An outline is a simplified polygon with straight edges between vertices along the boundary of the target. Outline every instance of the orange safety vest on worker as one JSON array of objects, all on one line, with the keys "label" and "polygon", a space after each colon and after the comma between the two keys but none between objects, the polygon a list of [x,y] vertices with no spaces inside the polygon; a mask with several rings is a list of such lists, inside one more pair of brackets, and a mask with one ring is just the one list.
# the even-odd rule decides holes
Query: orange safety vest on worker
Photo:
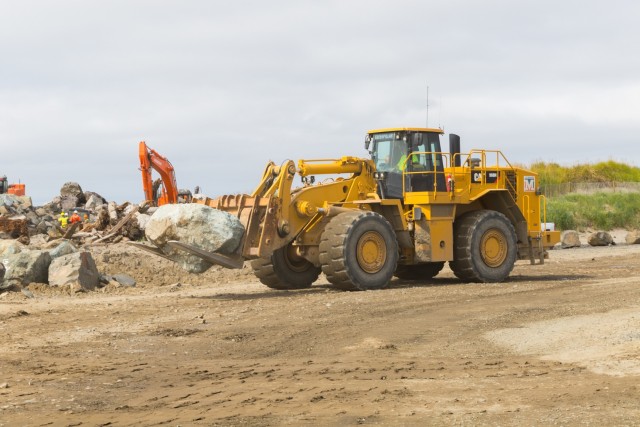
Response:
[{"label": "orange safety vest on worker", "polygon": [[72,224],[82,222],[82,220],[80,216],[78,215],[77,211],[73,213],[73,214],[70,218],[70,223]]}]

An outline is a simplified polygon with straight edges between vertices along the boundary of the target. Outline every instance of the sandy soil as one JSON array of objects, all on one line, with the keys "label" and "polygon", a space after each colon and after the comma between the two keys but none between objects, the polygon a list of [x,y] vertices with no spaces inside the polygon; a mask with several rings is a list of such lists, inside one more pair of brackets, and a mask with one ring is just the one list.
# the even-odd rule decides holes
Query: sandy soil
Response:
[{"label": "sandy soil", "polygon": [[282,425],[640,425],[640,245],[556,250],[542,267],[519,262],[508,282],[496,285],[459,283],[447,268],[431,282],[394,281],[389,289],[372,292],[342,292],[332,289],[324,279],[306,291],[273,291],[256,282],[249,270],[233,271],[214,269],[202,275],[189,275],[164,260],[123,245],[92,248],[100,270],[107,273],[127,273],[139,280],[136,288],[107,287],[96,292],[72,294],[39,285],[30,285],[34,299],[20,293],[0,294],[0,426],[107,426],[205,425],[271,426]]}]

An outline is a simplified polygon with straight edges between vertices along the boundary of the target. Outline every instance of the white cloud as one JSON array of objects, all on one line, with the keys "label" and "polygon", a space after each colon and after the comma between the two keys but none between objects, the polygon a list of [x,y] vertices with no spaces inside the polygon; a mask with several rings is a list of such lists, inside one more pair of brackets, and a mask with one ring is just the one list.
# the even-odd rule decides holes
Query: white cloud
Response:
[{"label": "white cloud", "polygon": [[424,124],[426,119],[426,86],[430,85],[430,125],[444,125],[447,130],[461,134],[464,146],[498,148],[521,163],[535,160],[590,161],[620,158],[635,165],[640,157],[637,147],[640,77],[640,58],[635,52],[640,33],[635,21],[640,5],[630,1],[613,1],[604,5],[573,2],[441,1],[274,1],[108,1],[5,2],[0,18],[0,129],[1,173],[23,181],[37,204],[51,200],[65,181],[79,181],[85,190],[98,191],[109,199],[138,201],[142,198],[136,143],[143,139],[175,164],[180,187],[200,185],[213,194],[251,190],[268,159],[365,155],[362,145],[364,133],[371,128]]}]

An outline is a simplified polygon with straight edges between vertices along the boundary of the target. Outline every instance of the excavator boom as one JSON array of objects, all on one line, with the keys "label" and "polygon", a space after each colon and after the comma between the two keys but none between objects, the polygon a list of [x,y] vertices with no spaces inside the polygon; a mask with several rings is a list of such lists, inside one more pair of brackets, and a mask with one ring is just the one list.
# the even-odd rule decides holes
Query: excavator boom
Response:
[{"label": "excavator boom", "polygon": [[[145,142],[141,141],[139,145],[140,168],[142,175],[143,188],[146,200],[151,202],[155,205],[160,206],[166,204],[178,203],[178,189],[174,169],[168,159],[147,146]],[[157,171],[160,176],[160,181],[154,182],[152,178],[152,170]],[[161,194],[158,196],[158,186],[161,186]]]}]

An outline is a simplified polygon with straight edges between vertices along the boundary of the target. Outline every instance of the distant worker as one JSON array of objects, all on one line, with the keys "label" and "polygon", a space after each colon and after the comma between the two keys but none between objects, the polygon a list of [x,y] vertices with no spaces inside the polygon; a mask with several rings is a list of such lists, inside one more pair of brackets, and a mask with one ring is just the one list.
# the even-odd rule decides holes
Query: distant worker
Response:
[{"label": "distant worker", "polygon": [[60,224],[61,228],[66,228],[68,223],[68,221],[67,214],[63,211],[62,211],[59,216],[58,221]]},{"label": "distant worker", "polygon": [[80,216],[79,215],[77,210],[74,210],[73,214],[70,219],[70,223],[73,224],[82,222],[82,220]]},{"label": "distant worker", "polygon": [[85,213],[83,219],[83,221],[86,222],[84,223],[89,222],[89,218],[88,214]]}]

